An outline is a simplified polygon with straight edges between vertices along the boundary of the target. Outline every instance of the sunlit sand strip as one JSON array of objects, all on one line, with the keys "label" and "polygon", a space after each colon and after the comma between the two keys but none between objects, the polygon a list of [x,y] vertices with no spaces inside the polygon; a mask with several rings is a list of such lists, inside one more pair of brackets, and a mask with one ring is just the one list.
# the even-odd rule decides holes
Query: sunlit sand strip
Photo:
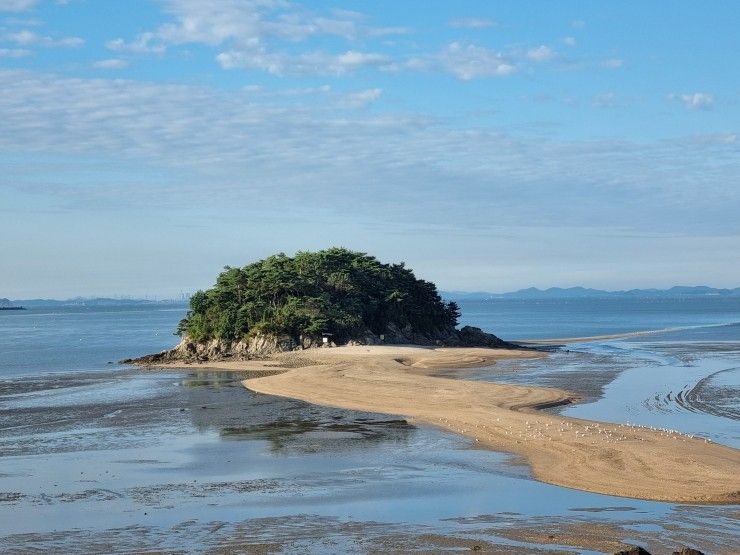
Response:
[{"label": "sunlit sand strip", "polygon": [[675,328],[666,328],[654,330],[648,330],[615,334],[588,336],[557,338],[533,339],[528,339],[516,340],[516,344],[527,345],[556,345],[614,340],[645,336],[683,330],[684,328],[677,327]]},{"label": "sunlit sand strip", "polygon": [[[244,386],[256,392],[294,398],[317,404],[343,408],[401,415],[416,421],[431,424],[472,438],[480,445],[522,456],[528,461],[536,478],[557,485],[617,496],[687,503],[740,503],[740,451],[675,432],[561,417],[540,412],[537,408],[571,402],[576,396],[564,390],[432,377],[419,372],[438,368],[467,367],[493,363],[497,358],[538,356],[533,352],[480,349],[437,349],[383,346],[379,347],[345,347],[302,352],[299,356],[315,361],[317,365],[292,368],[281,374],[244,380]],[[281,355],[270,363],[290,365],[290,355]]]},{"label": "sunlit sand strip", "polygon": [[664,328],[652,330],[645,330],[603,335],[556,338],[532,339],[528,339],[514,340],[515,343],[523,345],[558,345],[599,341],[616,340],[674,332],[698,329],[729,326],[738,324],[738,322],[726,322],[692,326],[684,326]]}]

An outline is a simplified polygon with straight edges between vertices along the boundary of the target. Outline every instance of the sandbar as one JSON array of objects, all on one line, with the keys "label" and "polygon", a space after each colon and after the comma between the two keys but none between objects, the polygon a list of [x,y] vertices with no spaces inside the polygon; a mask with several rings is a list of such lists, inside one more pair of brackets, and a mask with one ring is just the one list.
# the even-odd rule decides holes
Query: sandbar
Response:
[{"label": "sandbar", "polygon": [[[680,503],[709,504],[740,504],[740,450],[674,431],[572,418],[537,410],[578,401],[578,395],[562,389],[497,383],[450,378],[450,370],[486,366],[506,358],[526,358],[547,356],[539,351],[483,348],[438,348],[407,346],[344,346],[278,354],[266,361],[228,361],[194,364],[186,367],[255,372],[254,376],[244,380],[242,385],[255,392],[297,399],[315,404],[347,409],[398,415],[415,422],[432,425],[472,438],[476,445],[519,456],[530,465],[534,478],[555,485],[615,496]],[[183,367],[175,363],[156,367]],[[445,377],[436,374],[446,368]]]},{"label": "sandbar", "polygon": [[[478,445],[518,455],[526,459],[536,479],[561,486],[615,496],[683,503],[731,504],[740,502],[740,450],[672,431],[570,418],[544,412],[536,409],[577,401],[576,395],[561,389],[462,380],[429,375],[439,368],[462,368],[491,364],[500,358],[543,356],[533,351],[471,348],[428,348],[401,346],[353,346],[300,352],[302,364],[291,364],[291,353],[279,355],[269,364],[271,369],[284,363],[287,370],[283,373],[246,379],[242,384],[255,392],[294,398],[320,405],[400,415],[420,423],[430,424],[473,438]],[[249,368],[250,363],[241,363],[243,368]]]}]

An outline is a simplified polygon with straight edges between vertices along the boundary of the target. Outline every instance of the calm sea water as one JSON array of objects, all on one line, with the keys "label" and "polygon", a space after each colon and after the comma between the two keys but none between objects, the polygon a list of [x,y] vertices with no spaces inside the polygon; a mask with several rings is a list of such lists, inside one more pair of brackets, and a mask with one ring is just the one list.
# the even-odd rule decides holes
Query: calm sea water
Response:
[{"label": "calm sea water", "polygon": [[79,306],[53,307],[39,307],[21,311],[0,311],[0,376],[26,376],[54,372],[110,370],[110,366],[122,359],[138,356],[170,348],[179,340],[173,333],[179,320],[183,318],[187,309],[186,304],[176,305],[118,306],[95,307]]},{"label": "calm sea water", "polygon": [[[412,426],[391,416],[323,408],[249,392],[239,384],[240,375],[206,372],[172,373],[142,372],[115,364],[119,359],[167,349],[178,340],[172,333],[186,306],[70,307],[0,313],[0,551],[93,552],[164,550],[193,553],[221,549],[236,537],[287,541],[286,552],[359,552],[356,541],[394,533],[391,545],[409,535],[413,547],[430,534],[470,535],[525,551],[533,546],[510,538],[506,530],[587,522],[623,527],[635,542],[664,548],[688,544],[711,552],[727,552],[740,530],[736,516],[725,508],[688,507],[592,494],[539,483],[504,454],[471,449],[470,441],[438,430]],[[462,302],[462,324],[476,325],[507,339],[603,335],[669,328],[673,331],[624,339],[572,344],[544,359],[508,362],[468,372],[467,378],[558,386],[578,391],[584,401],[560,411],[578,417],[672,427],[740,447],[740,299],[640,299]]]},{"label": "calm sea water", "polygon": [[[740,324],[740,298],[703,297],[699,298],[626,298],[582,299],[514,300],[459,301],[462,313],[461,324],[473,325],[510,340],[578,337],[626,333],[640,331],[679,328],[694,329],[693,336],[703,335],[713,340],[732,339],[737,337],[738,331],[731,326]],[[705,332],[699,330],[709,326],[716,328]]]},{"label": "calm sea water", "polygon": [[[25,311],[0,311],[0,376],[18,376],[52,372],[109,370],[112,364],[122,359],[160,351],[172,347],[179,339],[172,334],[187,309],[186,304],[172,305],[91,307],[79,306],[29,309]],[[461,325],[474,325],[506,339],[564,338],[680,328],[681,336],[694,338],[707,337],[715,341],[736,339],[740,330],[740,298],[707,298],[670,299],[500,300],[459,302],[462,312]]]}]

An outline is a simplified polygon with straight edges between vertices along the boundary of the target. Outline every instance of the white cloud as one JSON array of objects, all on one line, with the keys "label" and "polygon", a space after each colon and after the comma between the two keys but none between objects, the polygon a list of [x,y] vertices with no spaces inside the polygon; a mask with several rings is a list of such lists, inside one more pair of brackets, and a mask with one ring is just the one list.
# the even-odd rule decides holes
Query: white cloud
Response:
[{"label": "white cloud", "polygon": [[[469,80],[480,77],[499,76],[506,76],[515,72],[517,68],[511,58],[505,54],[482,47],[470,44],[462,44],[458,42],[452,42],[436,57],[435,62],[447,71],[464,80]],[[412,60],[412,67],[419,66],[421,62]]]},{"label": "white cloud", "polygon": [[299,42],[313,36],[330,35],[341,37],[345,39],[353,39],[358,35],[357,23],[353,20],[347,20],[318,17],[307,17],[300,13],[288,13],[280,16],[273,20],[262,20],[261,25],[261,31],[265,34],[283,38],[292,41]]},{"label": "white cloud", "polygon": [[269,39],[279,39],[291,42],[300,42],[312,37],[333,36],[350,41],[362,36],[373,37],[410,33],[407,27],[373,27],[364,23],[364,15],[336,9],[328,16],[319,15],[283,0],[222,0],[206,3],[199,0],[167,0],[164,10],[171,16],[171,20],[152,31],[143,32],[130,41],[119,38],[109,40],[105,46],[111,50],[161,54],[174,45],[201,44],[221,49],[215,58],[223,69],[257,69],[277,75],[340,75],[363,67],[390,68],[393,61],[386,55],[350,49],[343,53],[330,53],[319,51],[294,52],[287,50],[280,50],[271,45]]},{"label": "white cloud", "polygon": [[577,43],[576,37],[568,36],[562,39],[562,42],[568,46],[575,46]]},{"label": "white cloud", "polygon": [[390,63],[390,57],[381,54],[371,53],[366,53],[354,51],[348,51],[345,53],[337,56],[337,60],[340,65],[344,67],[357,67],[367,65],[384,65]]},{"label": "white cloud", "polygon": [[78,37],[67,37],[56,39],[49,36],[43,36],[28,30],[22,30],[14,33],[8,33],[2,36],[2,39],[23,46],[63,47],[68,47],[75,48],[80,47],[84,44],[84,40]]},{"label": "white cloud", "polygon": [[125,68],[130,64],[127,60],[116,58],[112,58],[108,59],[100,60],[93,63],[93,67],[101,69],[121,69]]},{"label": "white cloud", "polygon": [[289,97],[300,97],[307,96],[328,94],[332,92],[332,89],[330,85],[323,85],[316,87],[304,87],[272,90],[268,91],[260,86],[261,91],[271,95],[277,95]]},{"label": "white cloud", "polygon": [[261,47],[248,50],[220,52],[216,57],[217,62],[225,69],[259,69],[278,76],[329,75],[342,75],[353,72],[362,68],[372,67],[382,69],[390,69],[394,66],[392,59],[382,54],[350,51],[340,54],[329,54],[321,52],[315,52],[292,55],[281,53],[272,53]]},{"label": "white cloud", "polygon": [[[291,106],[314,110],[323,110],[329,112],[335,109],[352,110],[365,108],[381,98],[383,90],[379,88],[371,88],[346,92],[335,90],[329,84],[312,87],[304,87],[271,89],[258,85],[250,85],[242,88],[243,92],[248,93],[252,100],[263,102],[284,99],[289,102]],[[309,102],[304,102],[307,98]]]},{"label": "white cloud", "polygon": [[397,26],[395,27],[383,27],[371,28],[366,31],[366,35],[370,37],[383,37],[390,36],[405,35],[410,34],[414,32],[412,28],[408,27]]},{"label": "white cloud", "polygon": [[383,91],[379,88],[372,88],[348,93],[342,98],[340,99],[339,106],[343,108],[357,109],[366,107],[379,99],[382,95]]},{"label": "white cloud", "polygon": [[0,0],[0,11],[10,11],[15,12],[24,11],[32,8],[36,6],[39,0]]},{"label": "white cloud", "polygon": [[175,20],[160,27],[155,34],[165,41],[173,44],[192,43],[200,43],[216,46],[232,41],[237,44],[251,42],[255,39],[267,36],[274,36],[293,41],[301,41],[312,36],[332,35],[348,39],[356,37],[359,33],[357,17],[321,17],[282,0],[218,0],[206,3],[199,0],[169,0],[166,5],[167,11]]},{"label": "white cloud", "polygon": [[571,22],[571,27],[575,29],[581,29],[585,27],[587,23],[583,20],[578,19]]},{"label": "white cloud", "polygon": [[470,29],[481,29],[490,28],[496,26],[497,24],[494,20],[482,18],[459,18],[448,21],[448,25],[453,28]]},{"label": "white cloud", "polygon": [[25,57],[31,54],[31,51],[26,49],[10,48],[12,49],[4,48],[0,48],[0,58],[18,58]]},{"label": "white cloud", "polygon": [[29,30],[24,30],[18,32],[5,34],[2,38],[7,41],[13,42],[17,44],[26,45],[32,44],[37,42],[37,35]]},{"label": "white cloud", "polygon": [[162,54],[166,49],[166,45],[153,33],[148,32],[138,35],[133,41],[127,42],[120,38],[110,40],[105,43],[107,49],[118,52],[125,51],[142,54],[147,53]]},{"label": "white cloud", "polygon": [[405,27],[373,27],[362,24],[363,15],[335,9],[333,17],[320,16],[283,0],[218,0],[206,3],[199,0],[168,0],[165,4],[165,10],[173,19],[155,30],[142,33],[130,42],[120,38],[109,41],[108,46],[113,49],[128,49],[141,52],[153,51],[160,52],[170,45],[195,43],[213,46],[231,45],[235,51],[244,46],[251,48],[264,42],[265,37],[275,37],[298,43],[314,36],[335,36],[351,40],[363,35],[378,36],[408,33],[409,29]]},{"label": "white cloud", "polygon": [[703,109],[709,109],[713,107],[715,103],[715,98],[712,94],[704,92],[693,92],[695,93],[679,94],[673,94],[669,95],[669,99],[673,100],[677,100],[683,103],[685,107],[692,110]]},{"label": "white cloud", "polygon": [[541,46],[534,48],[528,50],[526,54],[527,58],[534,61],[538,62],[542,62],[552,60],[556,55],[554,51],[550,48],[542,44]]},{"label": "white cloud", "polygon": [[[215,60],[224,70],[238,69],[263,71],[279,76],[342,75],[369,68],[385,71],[396,71],[402,69],[425,71],[446,71],[464,80],[485,77],[510,75],[527,62],[546,62],[557,58],[557,53],[550,47],[543,45],[526,50],[497,51],[486,47],[455,42],[449,44],[439,52],[423,54],[406,58],[375,51],[360,50],[353,44],[343,52],[280,45],[280,40],[299,43],[313,37],[338,37],[352,43],[359,39],[411,33],[412,29],[405,27],[374,27],[368,24],[366,16],[353,11],[333,10],[327,15],[319,14],[284,0],[219,0],[208,3],[197,0],[166,0],[164,6],[170,20],[155,29],[141,33],[131,40],[120,38],[109,40],[106,45],[109,50],[161,54],[175,46],[187,44],[200,44],[216,48]],[[448,22],[456,28],[487,28],[496,24],[492,19],[462,18]]]},{"label": "white cloud", "polygon": [[552,61],[557,58],[557,53],[549,47],[543,45],[526,50],[520,49],[512,49],[505,51],[499,51],[469,43],[451,42],[438,54],[412,57],[405,62],[403,67],[411,70],[422,71],[429,71],[440,70],[448,72],[463,80],[469,80],[488,77],[505,77],[517,72],[522,67],[532,62],[541,63]]}]

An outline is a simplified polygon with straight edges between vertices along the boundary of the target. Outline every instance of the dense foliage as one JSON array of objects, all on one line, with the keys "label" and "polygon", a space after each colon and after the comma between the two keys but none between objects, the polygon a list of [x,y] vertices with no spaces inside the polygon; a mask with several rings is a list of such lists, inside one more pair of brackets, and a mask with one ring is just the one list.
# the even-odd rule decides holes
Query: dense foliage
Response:
[{"label": "dense foliage", "polygon": [[206,291],[199,291],[191,297],[189,314],[180,323],[177,333],[185,333],[196,343],[211,338],[238,340],[256,333],[286,334],[295,337],[320,337],[322,333],[332,333],[334,341],[341,343],[371,332],[377,335],[386,333],[390,324],[400,329],[409,326],[417,333],[430,334],[454,328],[459,314],[457,304],[442,301],[433,283],[418,279],[402,264],[382,264],[373,256],[340,248],[333,248],[317,252],[299,252],[294,257],[278,254],[241,268],[228,267],[219,275],[215,286]]}]

